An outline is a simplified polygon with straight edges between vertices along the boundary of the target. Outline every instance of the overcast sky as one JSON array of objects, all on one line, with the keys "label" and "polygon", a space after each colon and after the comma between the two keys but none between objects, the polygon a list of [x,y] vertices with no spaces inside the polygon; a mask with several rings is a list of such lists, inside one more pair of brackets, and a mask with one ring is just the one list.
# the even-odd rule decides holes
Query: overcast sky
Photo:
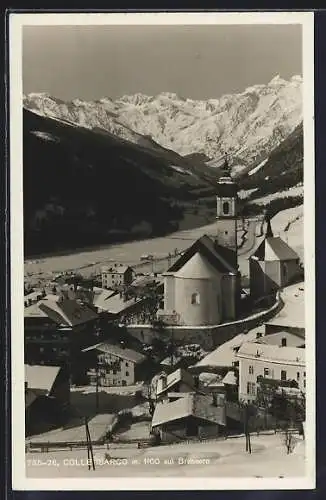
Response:
[{"label": "overcast sky", "polygon": [[238,92],[253,84],[266,83],[278,74],[285,79],[302,72],[301,26],[294,25],[182,26],[108,26],[25,26],[23,30],[23,93],[45,92],[64,100],[78,98],[90,100],[106,96],[116,98],[125,94],[141,93],[155,95],[163,91],[174,92],[181,96],[196,99],[217,98],[226,93]]}]

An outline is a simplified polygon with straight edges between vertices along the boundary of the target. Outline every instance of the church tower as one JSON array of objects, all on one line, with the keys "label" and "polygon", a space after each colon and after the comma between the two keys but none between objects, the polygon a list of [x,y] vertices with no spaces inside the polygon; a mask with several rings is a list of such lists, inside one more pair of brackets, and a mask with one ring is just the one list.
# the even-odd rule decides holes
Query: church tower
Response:
[{"label": "church tower", "polygon": [[237,212],[238,190],[237,184],[232,179],[229,165],[226,157],[224,162],[222,175],[217,184],[216,194],[217,210],[216,218],[217,220],[217,240],[218,244],[233,250],[237,253]]}]

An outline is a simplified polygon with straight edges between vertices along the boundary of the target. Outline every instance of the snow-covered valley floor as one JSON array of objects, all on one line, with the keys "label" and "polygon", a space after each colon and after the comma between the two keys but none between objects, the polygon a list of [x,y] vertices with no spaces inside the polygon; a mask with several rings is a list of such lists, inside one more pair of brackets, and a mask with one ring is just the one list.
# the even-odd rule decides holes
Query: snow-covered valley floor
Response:
[{"label": "snow-covered valley floor", "polygon": [[[292,454],[287,455],[281,434],[252,436],[252,453],[248,454],[245,450],[245,441],[243,437],[203,443],[179,444],[143,449],[138,449],[132,446],[112,449],[98,448],[93,451],[96,464],[95,470],[89,470],[87,463],[87,450],[61,451],[51,451],[47,453],[27,453],[26,458],[26,475],[31,478],[120,477],[228,477],[257,478],[261,477],[270,478],[305,478],[305,449],[304,442],[299,438]],[[109,454],[107,461],[104,460],[105,452]],[[106,463],[111,458],[112,464]]]}]

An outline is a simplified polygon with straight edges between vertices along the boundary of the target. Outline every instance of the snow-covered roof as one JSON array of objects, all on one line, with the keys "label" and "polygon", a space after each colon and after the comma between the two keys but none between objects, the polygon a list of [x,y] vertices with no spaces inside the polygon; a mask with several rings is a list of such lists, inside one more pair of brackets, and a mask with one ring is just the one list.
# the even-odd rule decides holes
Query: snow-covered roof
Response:
[{"label": "snow-covered roof", "polygon": [[207,260],[201,253],[197,252],[173,275],[178,278],[189,279],[203,279],[208,280],[213,278],[217,276],[217,271]]},{"label": "snow-covered roof", "polygon": [[53,296],[56,298],[46,298],[40,301],[35,305],[28,307],[24,310],[24,318],[39,317],[47,317],[57,324],[65,326],[74,326],[85,323],[89,321],[94,320],[98,317],[97,313],[91,309],[88,305],[69,299],[62,299],[57,296]]},{"label": "snow-covered roof", "polygon": [[[169,375],[165,375],[158,379],[156,392],[158,396],[159,395],[165,392],[173,387],[177,383],[182,381],[191,388],[194,388],[195,384],[194,385],[194,380],[191,374],[185,370],[181,368],[179,368]],[[163,379],[165,382],[164,384]],[[166,376],[166,381],[165,379]]]},{"label": "snow-covered roof", "polygon": [[125,300],[125,298],[118,293],[110,296],[99,302],[101,305],[99,306],[102,310],[112,314],[117,314],[127,309],[134,304],[142,301],[143,299],[140,297],[134,297]]},{"label": "snow-covered roof", "polygon": [[101,270],[103,272],[101,273],[116,274],[124,274],[129,268],[130,270],[130,266],[121,264],[120,265],[114,266],[103,266]]},{"label": "snow-covered roof", "polygon": [[182,397],[172,402],[164,403],[159,403],[156,405],[152,420],[152,425],[153,427],[169,422],[190,416],[192,413],[193,402],[191,397]]},{"label": "snow-covered roof", "polygon": [[261,327],[252,330],[245,334],[240,334],[228,341],[224,343],[206,356],[194,366],[210,366],[231,367],[233,362],[236,360],[236,353],[235,349],[240,347],[244,342],[250,341],[254,341],[257,337],[257,333],[262,331]]},{"label": "snow-covered roof", "polygon": [[106,310],[107,300],[115,294],[117,293],[113,290],[110,290],[104,289],[99,293],[95,294],[94,301],[93,299],[93,304],[97,307]]},{"label": "snow-covered roof", "polygon": [[278,332],[271,334],[265,335],[258,339],[257,338],[257,342],[272,345],[276,345],[280,346],[282,344],[282,340],[285,339],[287,347],[300,347],[305,344],[305,340],[301,337],[288,332]]},{"label": "snow-covered roof", "polygon": [[25,382],[27,382],[27,389],[36,390],[40,390],[49,393],[51,390],[61,367],[57,366],[31,365],[25,365]]},{"label": "snow-covered roof", "polygon": [[273,345],[269,345],[253,342],[245,342],[240,348],[237,354],[237,358],[246,358],[273,362],[287,364],[299,365],[304,366],[305,362],[305,348],[287,347],[281,347]]},{"label": "snow-covered roof", "polygon": [[279,237],[268,237],[263,240],[261,244],[258,248],[253,255],[253,257],[256,257],[260,260],[271,261],[275,261],[277,260],[282,261],[295,260],[299,259],[298,254],[284,241]]},{"label": "snow-covered roof", "polygon": [[267,322],[265,323],[268,325],[274,325],[287,327],[300,328],[305,329],[305,302],[304,283],[302,282],[297,284],[284,288],[282,294],[282,299],[284,303],[284,306],[278,314]]},{"label": "snow-covered roof", "polygon": [[233,371],[229,371],[223,379],[223,384],[228,385],[237,385],[237,379],[236,381],[235,373]]},{"label": "snow-covered roof", "polygon": [[167,402],[159,403],[156,405],[152,421],[152,428],[169,422],[171,422],[191,416],[211,423],[215,423],[223,426],[226,424],[225,419],[225,413],[224,406],[214,406],[212,398],[209,396],[190,393],[172,402]]},{"label": "snow-covered roof", "polygon": [[116,345],[111,344],[107,342],[103,342],[84,349],[82,352],[88,352],[93,350],[101,352],[110,354],[119,358],[128,360],[136,364],[143,362],[146,358],[146,356],[138,352],[131,349],[126,348],[122,348]]}]

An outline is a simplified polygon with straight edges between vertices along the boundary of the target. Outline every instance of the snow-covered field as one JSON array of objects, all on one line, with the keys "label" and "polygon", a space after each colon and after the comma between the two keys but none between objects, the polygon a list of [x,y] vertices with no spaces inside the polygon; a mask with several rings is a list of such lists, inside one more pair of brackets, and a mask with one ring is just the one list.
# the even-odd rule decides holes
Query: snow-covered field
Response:
[{"label": "snow-covered field", "polygon": [[[251,437],[252,455],[245,452],[245,439],[241,437],[203,443],[179,444],[141,449],[130,447],[113,448],[108,450],[98,448],[94,450],[96,465],[95,471],[87,469],[87,450],[63,451],[55,451],[47,453],[35,453],[26,455],[26,477],[42,478],[105,477],[205,477],[242,477],[297,478],[305,476],[305,449],[304,442],[299,438],[292,454],[287,455],[282,436],[270,434]],[[113,460],[110,464],[104,460],[105,453],[109,453],[109,458]]]},{"label": "snow-covered field", "polygon": [[286,190],[277,192],[264,196],[260,198],[253,199],[251,202],[252,203],[260,205],[264,205],[271,202],[272,201],[277,199],[290,197],[303,196],[303,190],[304,192],[303,186],[295,186]]},{"label": "snow-covered field", "polygon": [[[47,257],[42,259],[25,261],[25,281],[37,286],[38,281],[51,280],[51,273],[55,274],[66,271],[80,271],[85,276],[89,276],[94,273],[99,273],[102,265],[114,261],[131,265],[139,264],[140,258],[144,252],[158,256],[167,255],[170,251],[172,254],[177,247],[180,252],[184,250],[203,234],[213,235],[215,231],[215,223],[183,231],[179,231],[167,236],[163,237],[112,245],[105,248],[64,255]],[[303,259],[303,205],[280,212],[273,218],[272,223],[274,234],[279,235],[287,241],[299,254]],[[247,274],[247,267],[248,251],[243,254],[239,255],[240,270]],[[291,223],[287,231],[285,231],[289,223]],[[151,270],[151,264],[148,269]]]}]

